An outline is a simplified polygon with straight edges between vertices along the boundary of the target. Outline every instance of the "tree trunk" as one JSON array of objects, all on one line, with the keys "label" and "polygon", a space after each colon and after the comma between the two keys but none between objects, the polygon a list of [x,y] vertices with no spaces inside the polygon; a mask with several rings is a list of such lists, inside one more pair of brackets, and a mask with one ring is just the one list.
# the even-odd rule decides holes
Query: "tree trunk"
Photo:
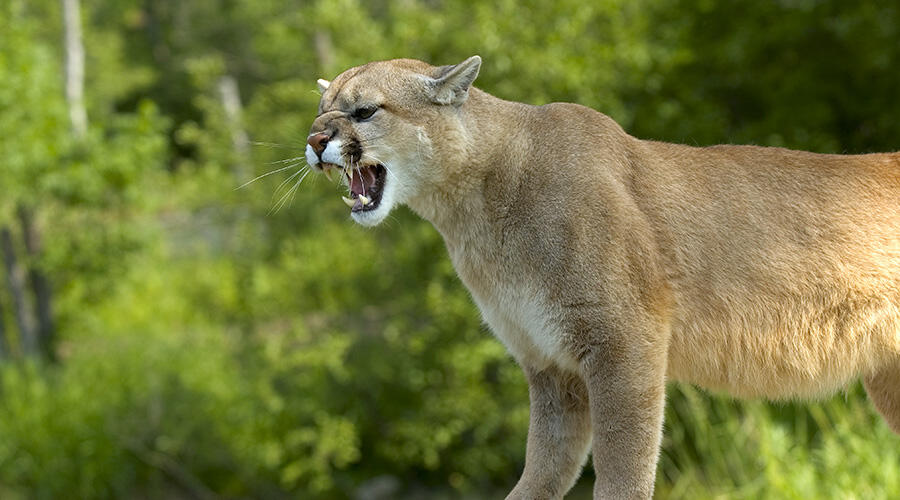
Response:
[{"label": "tree trunk", "polygon": [[5,319],[3,310],[1,302],[0,304],[0,363],[9,356],[9,350],[7,341],[6,337],[5,326]]},{"label": "tree trunk", "polygon": [[11,233],[8,227],[2,227],[0,231],[0,253],[2,253],[7,276],[7,281],[12,299],[15,319],[21,336],[21,343],[22,351],[27,355],[37,354],[37,341],[27,302],[24,272],[19,263],[16,254]]},{"label": "tree trunk", "polygon": [[249,138],[242,124],[242,105],[237,81],[233,76],[226,74],[219,79],[218,88],[224,111],[236,158],[233,170],[236,179],[240,182],[250,174],[251,170],[249,166]]},{"label": "tree trunk", "polygon": [[[241,264],[236,265],[236,277],[239,303],[242,313],[239,323],[240,331],[244,334],[243,339],[249,339],[254,329],[252,309],[247,290],[252,290],[253,274],[251,265],[246,264],[252,260],[248,255],[252,254],[253,240],[246,237],[258,225],[252,221],[249,209],[245,206],[237,206],[233,212],[234,220],[231,224],[233,245],[236,255],[246,257],[238,259]],[[252,173],[250,162],[250,141],[242,122],[242,105],[237,81],[232,75],[226,74],[218,80],[218,89],[232,142],[235,159],[232,170],[235,180],[242,184]]]},{"label": "tree trunk", "polygon": [[31,210],[21,204],[18,209],[18,214],[21,225],[25,247],[28,257],[28,274],[35,301],[35,314],[37,321],[37,340],[39,349],[50,359],[55,359],[54,341],[55,331],[52,312],[52,290],[49,280],[41,267],[40,259],[42,252],[42,244],[40,232],[34,220],[34,216]]},{"label": "tree trunk", "polygon": [[332,40],[328,31],[319,29],[314,34],[314,45],[316,56],[320,65],[320,70],[325,72],[327,74],[333,71],[334,61],[335,63],[334,50]]},{"label": "tree trunk", "polygon": [[85,136],[88,125],[83,96],[84,74],[84,50],[82,39],[80,7],[79,0],[62,0],[64,14],[65,44],[65,82],[66,98],[68,103],[70,120],[73,132],[78,139]]}]

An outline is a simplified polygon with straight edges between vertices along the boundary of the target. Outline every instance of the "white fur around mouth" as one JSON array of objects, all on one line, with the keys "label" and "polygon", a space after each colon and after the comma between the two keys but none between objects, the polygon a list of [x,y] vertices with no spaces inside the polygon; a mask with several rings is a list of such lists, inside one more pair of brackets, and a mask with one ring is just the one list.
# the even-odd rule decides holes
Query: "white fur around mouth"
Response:
[{"label": "white fur around mouth", "polygon": [[374,226],[381,222],[391,210],[396,200],[396,187],[394,182],[388,182],[388,168],[380,163],[374,163],[362,166],[356,165],[351,168],[344,163],[339,155],[329,153],[333,143],[339,145],[340,141],[336,140],[330,142],[320,159],[309,145],[306,149],[307,162],[312,166],[319,168],[329,180],[334,180],[333,174],[339,172],[342,181],[349,191],[347,196],[341,196],[342,200],[351,210],[351,216],[357,223],[367,226]]}]

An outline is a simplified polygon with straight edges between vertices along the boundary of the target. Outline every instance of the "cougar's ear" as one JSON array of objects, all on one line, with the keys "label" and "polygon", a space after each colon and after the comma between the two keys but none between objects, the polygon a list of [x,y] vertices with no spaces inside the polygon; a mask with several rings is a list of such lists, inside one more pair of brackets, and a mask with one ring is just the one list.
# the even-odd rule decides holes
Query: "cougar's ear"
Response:
[{"label": "cougar's ear", "polygon": [[327,80],[322,79],[318,79],[317,82],[318,89],[320,93],[324,93],[328,88],[329,87],[331,82]]},{"label": "cougar's ear", "polygon": [[481,63],[481,56],[475,55],[458,64],[444,68],[443,72],[435,79],[429,78],[428,87],[429,96],[434,103],[444,105],[453,105],[458,106],[465,102],[468,95],[468,89],[478,75]]}]

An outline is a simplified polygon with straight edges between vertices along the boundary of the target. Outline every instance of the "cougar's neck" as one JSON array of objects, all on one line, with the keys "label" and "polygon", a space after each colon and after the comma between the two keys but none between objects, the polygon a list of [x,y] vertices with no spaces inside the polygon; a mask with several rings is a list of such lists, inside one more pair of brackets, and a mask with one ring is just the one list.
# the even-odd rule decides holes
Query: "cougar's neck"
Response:
[{"label": "cougar's neck", "polygon": [[534,126],[534,115],[536,107],[514,102],[505,101],[473,88],[466,102],[460,110],[460,119],[463,125],[462,134],[456,138],[464,154],[457,156],[460,161],[438,167],[451,173],[447,184],[411,207],[436,227],[444,237],[448,247],[461,246],[469,247],[472,240],[486,237],[496,222],[497,199],[503,197],[505,192],[514,187],[531,146],[530,134]]}]

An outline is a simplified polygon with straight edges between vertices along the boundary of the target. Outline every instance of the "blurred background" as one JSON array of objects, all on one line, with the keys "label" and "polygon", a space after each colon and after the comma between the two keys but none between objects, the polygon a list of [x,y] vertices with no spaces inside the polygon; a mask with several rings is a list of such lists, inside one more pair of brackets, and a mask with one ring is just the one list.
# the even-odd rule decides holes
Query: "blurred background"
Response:
[{"label": "blurred background", "polygon": [[[300,180],[305,139],[318,103],[315,80],[371,60],[406,56],[446,65],[479,53],[484,60],[477,86],[505,99],[529,102],[574,101],[607,113],[638,137],[693,144],[748,143],[841,153],[900,150],[900,4],[894,1],[795,0],[757,1],[622,0],[541,2],[438,0],[1,0],[0,5],[0,381],[0,499],[101,498],[360,498],[502,498],[523,467],[528,413],[527,389],[520,370],[484,326],[449,262],[437,232],[403,208],[376,230],[353,225],[335,187],[316,175]],[[856,385],[830,400],[813,404],[738,402],[683,386],[671,386],[657,484],[657,498],[897,498],[900,493],[900,446]],[[589,466],[570,498],[589,498],[592,475]]]}]

